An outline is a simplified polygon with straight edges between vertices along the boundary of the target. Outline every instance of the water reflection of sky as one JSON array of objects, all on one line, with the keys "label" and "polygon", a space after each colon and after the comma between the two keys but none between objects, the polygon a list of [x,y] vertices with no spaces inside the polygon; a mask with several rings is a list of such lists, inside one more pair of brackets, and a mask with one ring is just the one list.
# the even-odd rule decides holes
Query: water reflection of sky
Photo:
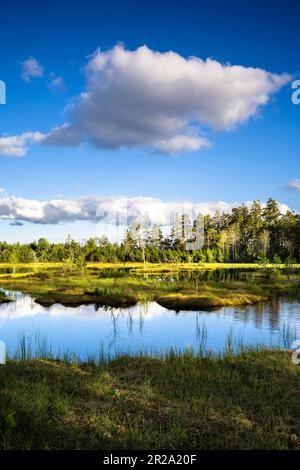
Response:
[{"label": "water reflection of sky", "polygon": [[164,308],[155,303],[141,304],[125,309],[97,309],[92,305],[71,308],[56,304],[49,308],[45,308],[35,303],[30,296],[17,293],[9,293],[14,297],[15,302],[0,305],[0,339],[5,341],[9,350],[16,351],[21,334],[33,338],[37,331],[41,338],[46,338],[54,353],[72,351],[83,357],[88,353],[98,354],[101,348],[106,352],[118,351],[135,353],[144,350],[152,353],[165,351],[172,347],[181,350],[187,347],[191,347],[197,350],[205,337],[206,348],[216,352],[223,351],[229,334],[233,336],[233,340],[236,345],[241,342],[245,345],[254,345],[258,344],[287,346],[286,341],[287,329],[290,333],[289,340],[300,338],[300,321],[299,302],[273,301],[265,304],[243,307],[225,307],[213,312],[175,312]]}]

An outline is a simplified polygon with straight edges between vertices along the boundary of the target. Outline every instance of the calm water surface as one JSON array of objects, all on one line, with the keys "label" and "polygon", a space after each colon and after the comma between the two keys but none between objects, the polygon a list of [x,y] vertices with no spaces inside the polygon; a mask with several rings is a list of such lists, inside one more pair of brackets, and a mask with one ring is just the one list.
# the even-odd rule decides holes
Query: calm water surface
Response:
[{"label": "calm water surface", "polygon": [[290,342],[296,338],[300,339],[300,303],[274,300],[267,303],[244,307],[224,307],[216,311],[177,312],[166,309],[155,303],[141,304],[125,309],[98,308],[93,305],[72,308],[56,304],[49,308],[45,308],[34,302],[31,296],[16,292],[5,291],[15,302],[0,305],[0,339],[6,342],[8,350],[12,353],[17,350],[20,338],[24,336],[33,343],[37,335],[42,339],[46,339],[54,354],[61,354],[65,352],[73,352],[84,359],[88,354],[97,355],[101,349],[112,355],[119,352],[139,353],[141,350],[153,354],[163,352],[173,348],[180,350],[187,348],[197,349],[202,346],[217,353],[223,352],[229,335],[233,340],[235,349],[241,342],[246,346],[260,345],[288,347]]}]

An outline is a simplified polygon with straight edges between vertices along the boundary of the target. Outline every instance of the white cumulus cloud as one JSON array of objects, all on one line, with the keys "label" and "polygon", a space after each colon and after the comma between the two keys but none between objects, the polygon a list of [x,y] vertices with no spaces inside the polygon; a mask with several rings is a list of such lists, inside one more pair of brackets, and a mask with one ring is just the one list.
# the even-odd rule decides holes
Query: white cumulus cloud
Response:
[{"label": "white cumulus cloud", "polygon": [[31,143],[38,143],[42,141],[44,137],[43,133],[37,132],[28,132],[18,135],[12,136],[8,136],[0,137],[0,154],[9,157],[22,157],[27,153],[28,147]]},{"label": "white cumulus cloud", "polygon": [[185,58],[174,52],[156,52],[145,46],[140,47],[133,51],[126,50],[121,44],[107,51],[97,50],[87,63],[85,70],[87,85],[71,109],[68,121],[63,127],[56,129],[45,139],[45,143],[61,145],[89,141],[98,147],[114,149],[124,147],[141,147],[172,154],[202,149],[211,145],[205,136],[206,131],[229,130],[243,123],[256,114],[262,105],[266,105],[270,99],[291,78],[286,74],[278,75],[261,69],[236,65],[225,65],[211,59],[203,60],[197,57]]},{"label": "white cumulus cloud", "polygon": [[32,57],[29,57],[29,58],[22,62],[21,61],[22,70],[22,74],[21,76],[24,81],[29,82],[30,82],[32,78],[38,78],[43,77],[44,73],[44,70],[42,65],[38,62],[36,58]]},{"label": "white cumulus cloud", "polygon": [[[117,219],[121,225],[125,225],[134,218],[143,218],[146,214],[151,223],[166,226],[173,224],[175,219],[176,214],[186,214],[193,215],[200,214],[204,215],[208,214],[212,215],[217,211],[223,212],[227,213],[241,204],[235,202],[234,203],[221,201],[193,203],[189,201],[166,201],[158,198],[148,197],[115,197],[89,196],[73,199],[54,199],[41,201],[32,199],[28,199],[4,194],[0,196],[0,219],[22,222],[28,222],[42,224],[56,224],[66,222],[84,221],[99,222],[114,224]],[[288,210],[288,206],[284,204],[280,204],[280,209],[283,214]],[[247,207],[251,205],[251,202],[246,202]]]}]

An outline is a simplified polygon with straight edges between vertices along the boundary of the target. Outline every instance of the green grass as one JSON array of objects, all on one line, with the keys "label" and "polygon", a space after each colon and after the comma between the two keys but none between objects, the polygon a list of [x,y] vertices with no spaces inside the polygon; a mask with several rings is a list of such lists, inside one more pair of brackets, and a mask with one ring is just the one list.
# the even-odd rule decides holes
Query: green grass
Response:
[{"label": "green grass", "polygon": [[4,366],[0,366],[0,449],[235,449],[300,449],[300,368],[292,364],[290,353],[273,350],[254,350],[233,355],[229,353],[222,358],[214,356],[205,357],[188,352],[181,354],[170,353],[166,356],[159,358],[124,356],[112,361],[81,363],[49,359],[11,360]]},{"label": "green grass", "polygon": [[231,293],[228,292],[228,288],[223,290],[223,292],[207,292],[203,294],[187,293],[170,294],[166,296],[158,298],[158,303],[163,307],[177,311],[184,310],[211,309],[222,306],[232,306],[251,305],[260,302],[267,301],[269,297],[266,295],[249,293],[245,287],[239,292],[233,288]]},{"label": "green grass", "polygon": [[[299,298],[300,294],[300,274],[285,275],[281,270],[275,273],[272,269],[251,271],[245,279],[235,280],[210,280],[203,277],[206,272],[213,274],[213,270],[209,271],[179,269],[175,272],[145,273],[140,265],[130,268],[129,272],[124,271],[124,267],[107,267],[101,270],[93,264],[86,271],[83,277],[75,270],[68,269],[63,265],[56,266],[39,263],[39,269],[32,273],[31,264],[27,273],[1,275],[0,286],[8,289],[19,290],[32,295],[38,303],[47,306],[57,303],[69,306],[75,306],[91,303],[116,307],[126,307],[134,304],[139,301],[155,301],[168,308],[177,310],[186,309],[212,308],[220,306],[239,305],[246,305],[266,300],[276,296]],[[160,265],[161,269],[167,265]],[[156,264],[155,270],[159,269]]]}]

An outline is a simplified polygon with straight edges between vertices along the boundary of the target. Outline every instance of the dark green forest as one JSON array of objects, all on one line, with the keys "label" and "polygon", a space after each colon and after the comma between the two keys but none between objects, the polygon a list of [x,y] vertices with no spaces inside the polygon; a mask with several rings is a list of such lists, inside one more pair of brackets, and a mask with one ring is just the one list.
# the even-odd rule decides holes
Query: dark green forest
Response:
[{"label": "dark green forest", "polygon": [[[80,261],[111,262],[122,261],[175,262],[258,262],[265,263],[269,261],[277,263],[284,262],[300,262],[300,216],[294,212],[288,211],[282,214],[276,201],[270,198],[264,207],[259,201],[254,201],[250,208],[244,205],[233,209],[230,213],[217,213],[213,216],[204,216],[204,243],[201,249],[187,251],[185,243],[187,239],[185,233],[186,222],[183,215],[181,229],[175,226],[167,236],[163,234],[159,227],[144,228],[136,224],[127,230],[121,243],[112,243],[104,236],[96,238],[91,238],[83,243],[79,243],[68,237],[65,243],[49,243],[44,237],[38,240],[28,244],[0,242],[0,262],[16,263],[21,262],[42,262]],[[152,237],[154,231],[156,231],[156,236]]]}]

